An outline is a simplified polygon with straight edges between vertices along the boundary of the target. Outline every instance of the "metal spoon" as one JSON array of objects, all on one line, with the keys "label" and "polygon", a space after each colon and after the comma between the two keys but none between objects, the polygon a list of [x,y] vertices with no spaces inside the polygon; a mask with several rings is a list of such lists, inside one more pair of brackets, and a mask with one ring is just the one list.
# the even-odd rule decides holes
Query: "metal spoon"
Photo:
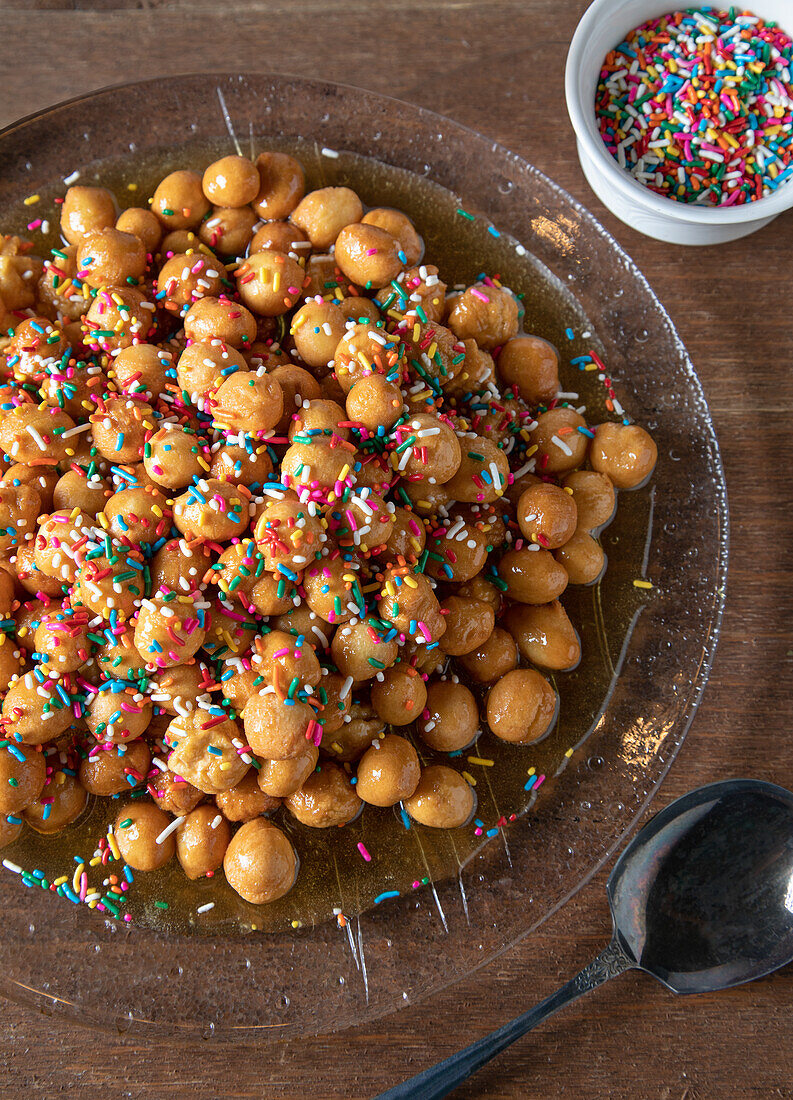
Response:
[{"label": "metal spoon", "polygon": [[702,787],[676,800],[650,820],[619,858],[606,884],[613,925],[612,940],[605,950],[568,983],[529,1011],[442,1062],[382,1094],[377,1100],[436,1100],[445,1096],[501,1051],[565,1005],[618,974],[632,968],[645,970],[676,994],[714,992],[760,978],[793,961],[793,794],[778,786],[757,780],[731,780]]}]

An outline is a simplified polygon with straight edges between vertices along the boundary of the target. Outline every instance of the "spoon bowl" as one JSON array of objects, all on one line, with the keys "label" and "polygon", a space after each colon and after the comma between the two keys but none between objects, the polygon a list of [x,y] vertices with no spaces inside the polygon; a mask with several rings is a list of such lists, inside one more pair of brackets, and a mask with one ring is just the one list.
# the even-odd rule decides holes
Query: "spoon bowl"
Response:
[{"label": "spoon bowl", "polygon": [[627,969],[640,969],[652,975],[673,992],[685,994],[714,992],[760,978],[793,961],[793,794],[775,784],[741,778],[708,785],[679,798],[650,820],[621,854],[606,884],[613,925],[612,941],[587,967],[541,1003],[462,1051],[381,1095],[380,1100],[440,1100],[505,1048],[567,1004]]}]

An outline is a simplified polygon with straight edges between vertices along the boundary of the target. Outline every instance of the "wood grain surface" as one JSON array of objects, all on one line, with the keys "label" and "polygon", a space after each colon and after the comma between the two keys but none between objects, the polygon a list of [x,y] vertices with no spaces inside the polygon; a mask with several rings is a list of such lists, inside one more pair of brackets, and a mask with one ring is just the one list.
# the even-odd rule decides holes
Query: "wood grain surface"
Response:
[{"label": "wood grain surface", "polygon": [[[711,680],[690,735],[654,805],[658,809],[693,786],[720,778],[750,774],[793,787],[793,630],[791,433],[793,340],[790,299],[793,214],[784,215],[753,237],[717,248],[688,251],[642,238],[603,210],[582,178],[564,105],[563,76],[566,49],[585,0],[360,0],[296,0],[274,3],[263,0],[45,0],[27,5],[0,0],[0,125],[71,95],[123,80],[207,69],[268,70],[340,80],[411,100],[480,130],[528,158],[585,203],[636,259],[672,316],[702,378],[722,447],[730,495],[732,536],[727,614]],[[609,931],[603,872],[541,930],[474,977],[402,1013],[357,1031],[277,1046],[149,1043],[93,1036],[6,1003],[0,1028],[0,1094],[5,1097],[81,1095],[104,1098],[368,1098],[509,1019],[575,972],[605,943]],[[793,968],[753,985],[708,997],[678,999],[644,976],[629,973],[567,1011],[507,1052],[454,1095],[463,1098],[565,1097],[571,1100],[716,1100],[793,1097],[793,1043],[790,1020]]]}]

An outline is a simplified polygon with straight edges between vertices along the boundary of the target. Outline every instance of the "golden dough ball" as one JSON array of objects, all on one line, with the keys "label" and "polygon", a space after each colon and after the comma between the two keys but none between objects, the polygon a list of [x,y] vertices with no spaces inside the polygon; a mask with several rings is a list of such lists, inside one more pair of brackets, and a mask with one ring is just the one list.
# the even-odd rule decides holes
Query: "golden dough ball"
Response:
[{"label": "golden dough ball", "polygon": [[235,208],[244,206],[255,199],[260,185],[259,174],[256,167],[251,160],[242,156],[229,155],[212,162],[204,171],[202,182],[202,189],[209,202],[215,205]]},{"label": "golden dough ball", "polygon": [[200,697],[207,698],[210,689],[214,683],[213,678],[204,664],[196,663],[178,665],[159,671],[149,678],[151,702],[173,717],[194,711]]},{"label": "golden dough ball", "polygon": [[443,485],[449,482],[460,468],[462,457],[461,445],[454,430],[447,422],[429,414],[419,413],[398,429],[395,437],[401,443],[408,443],[409,447],[400,454],[394,454],[395,466],[399,473],[413,479],[419,478],[433,484]]},{"label": "golden dough ball", "polygon": [[47,835],[59,832],[78,818],[85,808],[88,794],[78,777],[58,769],[50,777],[39,798],[29,804],[23,811],[23,816],[28,825],[37,833]]},{"label": "golden dough ball", "polygon": [[38,799],[44,787],[46,776],[46,761],[43,753],[12,741],[0,753],[0,811],[3,815],[16,814]]},{"label": "golden dough ball", "polygon": [[[4,342],[3,354],[13,365],[13,374],[16,379],[26,380],[33,376],[39,376],[44,372],[55,367],[69,347],[62,326],[54,325],[45,317],[30,317],[23,321],[14,323],[13,336],[9,342]],[[18,390],[14,389],[6,391],[10,397],[17,396]],[[29,395],[24,403],[30,403]],[[0,260],[4,259],[1,252]]]},{"label": "golden dough ball", "polygon": [[470,393],[476,393],[486,389],[495,379],[495,364],[490,353],[482,349],[471,338],[462,342],[463,358],[458,370],[452,379],[444,381],[444,399],[465,398]]},{"label": "golden dough ball", "polygon": [[456,301],[448,317],[448,326],[459,339],[474,339],[479,346],[487,350],[503,345],[518,333],[519,310],[517,301],[510,291],[504,288],[480,283],[468,288]]},{"label": "golden dough ball", "polygon": [[66,705],[53,684],[46,680],[41,684],[32,672],[27,672],[10,686],[2,704],[2,715],[5,735],[14,744],[38,745],[54,740],[71,725],[73,718],[71,707]]},{"label": "golden dough ball", "polygon": [[378,602],[378,611],[381,619],[392,624],[403,634],[422,644],[429,644],[439,641],[446,629],[445,618],[441,615],[439,603],[429,580],[423,574],[413,574],[399,568],[386,571]]},{"label": "golden dough ball", "polygon": [[391,234],[377,226],[358,223],[345,226],[338,235],[335,242],[335,259],[344,276],[352,282],[368,288],[373,287],[378,289],[391,283],[403,268],[403,263],[398,254],[399,244]]},{"label": "golden dough ball", "polygon": [[385,544],[393,522],[392,515],[382,496],[367,488],[360,488],[353,492],[343,503],[330,505],[325,512],[330,535],[345,545],[351,540],[356,548],[360,548],[363,553]]},{"label": "golden dough ball", "polygon": [[286,363],[273,368],[269,375],[281,388],[283,396],[283,412],[275,427],[275,431],[278,436],[286,436],[294,417],[307,401],[319,399],[321,391],[319,383],[307,369],[296,364]]},{"label": "golden dough ball", "polygon": [[14,815],[0,817],[0,848],[5,848],[15,841],[20,835],[24,826],[24,821]]},{"label": "golden dough ball", "polygon": [[216,298],[223,288],[225,270],[220,262],[201,253],[192,252],[188,254],[176,254],[164,264],[157,277],[158,300],[160,305],[167,310],[184,316],[194,303],[206,296]]},{"label": "golden dough ball", "polygon": [[527,488],[520,497],[517,510],[517,519],[522,532],[526,538],[548,550],[552,550],[564,545],[572,536],[578,524],[577,508],[573,495],[556,485],[541,482]]},{"label": "golden dough ball", "polygon": [[578,529],[565,544],[554,552],[554,556],[567,572],[569,583],[577,585],[589,585],[598,580],[603,574],[606,563],[606,556],[600,544],[586,531]]},{"label": "golden dough ball", "polygon": [[247,370],[247,365],[241,354],[235,349],[219,340],[196,341],[184,349],[177,362],[177,380],[180,390],[187,395],[191,403],[202,411],[207,411],[206,401],[215,391],[226,376],[237,370]]},{"label": "golden dough ball", "polygon": [[506,628],[513,636],[523,657],[539,667],[551,670],[570,671],[578,665],[581,655],[580,639],[559,600],[545,605],[515,604],[508,609],[502,620]]},{"label": "golden dough ball", "polygon": [[36,629],[34,637],[35,651],[48,659],[42,661],[46,673],[51,676],[78,670],[90,658],[91,643],[88,638],[89,626],[88,615],[84,612],[67,608],[48,613],[42,620]]},{"label": "golden dough ball", "polygon": [[304,825],[314,828],[326,828],[344,826],[358,816],[363,804],[346,771],[337,765],[325,762],[318,771],[314,771],[297,791],[285,798],[284,805],[296,819]]},{"label": "golden dough ball", "polygon": [[355,702],[350,704],[349,712],[338,729],[324,738],[320,747],[323,754],[341,762],[351,762],[359,759],[368,748],[385,734],[385,725],[369,704]]},{"label": "golden dough ball", "polygon": [[336,376],[345,394],[349,393],[357,381],[374,373],[389,374],[399,358],[399,347],[397,339],[376,325],[367,322],[356,324],[347,330],[337,346],[334,357],[334,365]]},{"label": "golden dough ball", "polygon": [[306,233],[314,250],[327,250],[335,241],[344,227],[360,221],[363,214],[363,206],[357,194],[347,187],[327,187],[309,192],[291,212],[291,221]]},{"label": "golden dough ball", "polygon": [[135,344],[146,342],[155,329],[154,319],[155,307],[142,291],[132,286],[116,286],[100,289],[92,301],[83,322],[83,342],[92,351],[112,355]]},{"label": "golden dough ball", "polygon": [[56,510],[66,510],[69,506],[78,508],[89,517],[94,517],[103,511],[105,505],[112,492],[107,483],[97,472],[89,477],[83,469],[79,467],[79,471],[74,469],[69,470],[57,481],[52,496],[52,504]]},{"label": "golden dough ball", "polygon": [[32,486],[23,484],[15,485],[1,484],[0,489],[0,556],[7,557],[17,547],[35,538],[38,517],[42,509],[41,494]]},{"label": "golden dough ball", "polygon": [[461,656],[485,644],[494,628],[495,614],[493,607],[489,604],[477,599],[458,595],[454,595],[444,600],[440,606],[446,617],[446,629],[440,643],[442,651],[451,656]]},{"label": "golden dough ball", "polygon": [[173,831],[163,837],[163,833],[171,823],[171,819],[156,804],[139,800],[123,807],[116,816],[113,831],[114,839],[124,862],[134,870],[153,871],[165,865],[175,853],[175,839]]},{"label": "golden dough ball", "polygon": [[154,344],[141,343],[129,347],[121,351],[113,360],[112,370],[114,383],[122,392],[157,398],[168,383],[167,371],[173,367],[173,357],[172,353]]},{"label": "golden dough ball", "polygon": [[174,500],[173,521],[178,530],[188,538],[209,540],[222,543],[230,540],[233,536],[242,534],[248,523],[248,498],[238,486],[215,479],[202,479]]},{"label": "golden dough ball", "polygon": [[589,448],[589,459],[595,471],[607,475],[617,489],[634,489],[642,485],[651,475],[657,462],[658,452],[656,444],[647,431],[638,425],[608,422],[598,426]]},{"label": "golden dough ball", "polygon": [[357,594],[356,584],[358,579],[349,562],[338,556],[337,558],[323,558],[307,567],[303,579],[303,588],[307,605],[321,620],[334,625],[347,622],[351,618],[360,614],[363,600]]},{"label": "golden dough ball", "polygon": [[155,419],[151,406],[139,397],[125,396],[107,396],[101,408],[91,415],[92,433],[95,446],[101,455],[116,465],[137,462],[142,456],[146,433],[154,429]]},{"label": "golden dough ball", "polygon": [[486,564],[491,544],[487,535],[476,527],[466,523],[458,513],[455,521],[446,521],[431,533],[427,542],[430,555],[426,569],[427,574],[437,580],[446,582],[465,583],[480,573]]},{"label": "golden dough ball", "polygon": [[351,676],[357,684],[373,678],[380,672],[391,667],[397,659],[399,647],[395,637],[390,638],[376,625],[374,619],[360,619],[353,625],[349,624],[341,625],[335,634],[331,646],[331,655],[338,670],[345,676]]},{"label": "golden dough ball", "polygon": [[264,796],[272,800],[280,800],[290,796],[302,786],[317,766],[319,751],[314,744],[309,742],[306,750],[298,756],[284,760],[264,760],[257,777],[257,783]]},{"label": "golden dough ball", "polygon": [[[280,804],[280,798],[271,796],[265,792],[261,785],[261,771],[250,769],[241,782],[236,786],[216,795],[215,800],[217,807],[228,821],[239,822],[249,821],[277,809]],[[265,761],[261,769],[267,765]]]},{"label": "golden dough ball", "polygon": [[279,629],[274,629],[256,639],[255,648],[260,661],[259,666],[265,683],[274,685],[278,694],[286,694],[295,680],[299,682],[299,690],[303,690],[309,685],[315,687],[319,683],[321,676],[319,661],[311,644]]},{"label": "golden dough ball", "polygon": [[130,207],[121,212],[116,221],[115,228],[123,232],[136,236],[143,244],[146,253],[155,254],[162,239],[162,226],[155,214],[147,208],[135,207]]},{"label": "golden dough ball", "polygon": [[167,230],[194,229],[200,224],[210,208],[210,203],[203,193],[201,177],[195,172],[182,170],[171,173],[161,180],[154,192],[150,208]]},{"label": "golden dough ball", "polygon": [[254,234],[249,247],[249,254],[266,250],[272,250],[284,253],[294,253],[298,255],[309,252],[311,247],[307,237],[298,227],[289,222],[281,220],[267,221]]},{"label": "golden dough ball", "polygon": [[403,397],[399,386],[389,381],[382,374],[373,374],[357,380],[347,395],[346,410],[348,419],[360,424],[373,434],[377,434],[378,428],[390,429],[403,414]]},{"label": "golden dough ball", "polygon": [[166,668],[185,663],[195,654],[202,645],[206,636],[206,630],[191,599],[183,597],[187,602],[180,602],[179,598],[169,601],[158,599],[142,601],[135,626],[134,641],[135,647],[147,664],[162,668]]},{"label": "golden dough ball", "polygon": [[271,250],[251,254],[235,272],[238,292],[243,302],[253,313],[268,317],[278,317],[291,310],[301,295],[305,276],[304,270],[289,255]]},{"label": "golden dough ball", "polygon": [[32,649],[34,632],[45,612],[52,607],[52,601],[43,593],[45,599],[33,599],[25,601],[13,614],[16,625],[14,633],[17,641],[28,649]]},{"label": "golden dough ball", "polygon": [[[288,448],[281,461],[281,482],[298,492],[305,487],[332,489],[338,484],[349,484],[355,464],[355,447],[331,446],[325,442],[323,437],[316,437],[306,442],[301,435]],[[336,490],[339,495],[344,490]]]},{"label": "golden dough ball", "polygon": [[272,375],[262,372],[237,371],[224,380],[216,391],[212,400],[212,410],[215,427],[236,433],[244,432],[254,436],[273,431],[284,411],[284,395],[280,385]]},{"label": "golden dough ball", "polygon": [[144,783],[151,764],[151,755],[148,745],[142,740],[134,740],[122,746],[110,743],[93,747],[87,757],[81,761],[79,769],[80,784],[91,794],[106,797],[127,792]]},{"label": "golden dough ball", "polygon": [[470,503],[492,503],[505,493],[510,472],[508,459],[502,450],[490,440],[482,436],[470,437],[466,436],[463,441],[461,460],[457,473],[444,486],[453,499]]},{"label": "golden dough ball", "polygon": [[295,601],[301,598],[295,594],[294,582],[288,581],[280,574],[263,571],[250,593],[250,603],[258,614],[265,617],[282,615],[292,609]]},{"label": "golden dough ball", "polygon": [[556,717],[557,705],[557,694],[547,679],[534,669],[516,669],[506,673],[491,688],[487,697],[487,719],[490,730],[502,740],[520,744],[529,744],[538,740],[548,733]]},{"label": "golden dough ball", "polygon": [[321,723],[324,735],[330,735],[341,729],[345,720],[351,709],[352,701],[351,684],[337,672],[329,672],[324,668],[321,681],[314,695],[314,701],[319,703],[320,709],[316,719]]},{"label": "golden dough ball", "polygon": [[219,720],[201,708],[187,715],[179,715],[171,721],[166,734],[166,743],[172,748],[167,762],[169,770],[176,776],[180,777],[205,794],[214,795],[238,785],[250,767],[241,756],[245,743],[239,724],[231,718]]},{"label": "golden dough ball", "polygon": [[549,603],[559,597],[567,586],[568,578],[565,568],[553,557],[550,551],[525,546],[519,549],[510,550],[502,556],[498,564],[498,575],[506,585],[505,594],[510,598],[526,604],[540,605]]},{"label": "golden dough ball", "polygon": [[427,703],[417,723],[417,729],[423,741],[436,751],[453,752],[465,748],[473,742],[479,733],[479,712],[475,697],[465,685],[447,680],[433,680],[427,686]]},{"label": "golden dough ball", "polygon": [[184,816],[191,812],[205,797],[204,792],[196,788],[182,777],[174,775],[171,771],[158,771],[156,777],[148,786],[149,792],[156,805],[175,816]]},{"label": "golden dough ball", "polygon": [[518,654],[515,640],[509,632],[496,625],[488,638],[477,648],[458,657],[457,663],[474,682],[482,684],[492,683],[517,666]]},{"label": "golden dough ball", "polygon": [[408,268],[418,264],[424,249],[423,241],[412,222],[403,212],[393,208],[377,207],[366,212],[361,219],[363,224],[375,226],[387,232],[397,240],[400,249],[404,255],[403,262]]},{"label": "golden dough ball", "polygon": [[184,317],[184,329],[186,338],[192,341],[210,343],[217,341],[236,349],[249,347],[255,342],[257,329],[256,320],[248,309],[240,303],[217,297],[205,295],[191,305]]},{"label": "golden dough ball", "polygon": [[207,246],[203,244],[197,234],[191,230],[180,229],[168,232],[163,238],[156,258],[161,266],[169,259],[176,255],[184,254],[190,251],[198,252],[211,258],[213,254]]},{"label": "golden dough ball", "polygon": [[59,478],[58,471],[52,467],[44,466],[29,466],[22,464],[13,464],[5,472],[0,480],[0,486],[16,487],[23,486],[35,490],[39,497],[41,511],[47,512],[52,511],[53,494]]},{"label": "golden dough ball", "polygon": [[29,542],[17,547],[13,567],[17,580],[24,591],[34,596],[45,596],[48,600],[53,598],[62,599],[63,595],[63,587],[67,582],[50,576],[39,569],[35,561],[35,548],[33,543]]},{"label": "golden dough ball", "polygon": [[61,232],[70,244],[78,244],[83,237],[92,232],[113,226],[116,219],[115,199],[106,188],[81,186],[72,186],[67,189],[61,208],[60,217]]},{"label": "golden dough ball", "polygon": [[242,825],[230,842],[223,861],[224,871],[230,886],[245,900],[253,904],[264,904],[278,900],[290,891],[297,877],[298,862],[294,849],[283,831],[263,818],[258,818]]},{"label": "golden dough ball", "polygon": [[85,715],[86,725],[100,743],[109,742],[120,744],[137,739],[146,731],[151,722],[153,714],[153,703],[135,689],[131,687],[119,692],[109,689],[100,689],[88,705]]},{"label": "golden dough ball", "polygon": [[251,201],[254,209],[259,216],[268,221],[283,219],[290,215],[303,197],[305,189],[305,179],[301,164],[294,158],[285,153],[269,151],[261,154],[257,157],[256,166],[259,178],[257,192]]},{"label": "golden dough ball", "polygon": [[474,811],[475,799],[473,790],[459,773],[446,765],[433,765],[423,769],[417,786],[412,796],[404,801],[404,808],[413,820],[428,827],[449,829],[459,827],[467,823]]},{"label": "golden dough ball", "polygon": [[227,600],[236,600],[247,605],[254,588],[264,574],[264,560],[251,538],[245,538],[239,542],[227,547],[218,558],[217,567],[211,573],[209,580],[216,585]]},{"label": "golden dough ball", "polygon": [[201,478],[206,471],[207,464],[201,439],[195,433],[179,424],[165,424],[146,440],[144,445],[143,460],[145,471],[154,483],[169,489],[185,488],[195,477]]},{"label": "golden dough ball", "polygon": [[566,473],[582,465],[586,457],[588,437],[577,429],[586,429],[586,423],[583,417],[570,407],[559,407],[540,414],[537,418],[537,425],[530,433],[529,445],[538,448],[534,456],[536,473],[545,475],[550,474],[557,475]]},{"label": "golden dough ball", "polygon": [[309,638],[314,646],[318,643],[323,650],[329,648],[333,636],[334,630],[313,611],[306,602],[298,596],[291,609],[272,618],[269,624],[272,628],[282,630],[296,637],[303,636]]},{"label": "golden dough ball", "polygon": [[381,312],[377,305],[372,300],[356,294],[341,299],[338,304],[346,322],[363,323],[377,323],[381,318]]},{"label": "golden dough ball", "polygon": [[212,446],[210,455],[211,461],[208,477],[252,487],[265,484],[273,471],[273,462],[265,442],[257,442],[246,440],[246,446],[232,445],[221,443]]},{"label": "golden dough ball", "polygon": [[[418,321],[424,324],[431,322],[440,322],[444,316],[446,303],[446,284],[440,279],[438,268],[433,265],[422,265],[418,267],[413,267],[398,276],[396,280],[379,291],[376,297],[383,309],[396,310],[403,315],[407,324]],[[464,393],[474,388],[470,383],[463,389]],[[443,381],[454,381],[450,378]],[[468,355],[467,347],[464,354]],[[456,371],[454,378],[458,376]]]},{"label": "golden dough ball", "polygon": [[273,691],[266,693],[260,691],[248,700],[242,714],[247,742],[256,754],[263,759],[283,760],[298,756],[305,752],[316,725],[314,712],[308,704],[297,700],[284,700]]},{"label": "golden dough ball", "polygon": [[34,542],[35,566],[45,574],[67,584],[72,584],[86,552],[88,548],[86,544],[91,528],[91,518],[77,509],[68,512],[65,510],[42,517]]},{"label": "golden dough ball", "polygon": [[396,734],[388,734],[366,751],[357,766],[356,793],[363,802],[380,807],[392,806],[412,795],[418,784],[421,770],[416,750],[408,740]]},{"label": "golden dough ball", "polygon": [[77,250],[76,261],[78,277],[89,286],[96,288],[136,283],[141,279],[146,269],[146,248],[138,237],[115,228],[106,228],[89,233],[80,240]]},{"label": "golden dough ball", "polygon": [[393,521],[389,529],[384,549],[376,551],[377,555],[387,561],[396,560],[401,556],[408,562],[417,562],[424,550],[426,542],[426,531],[423,521],[414,512],[403,507],[397,506],[392,514]]},{"label": "golden dough ball", "polygon": [[247,206],[238,208],[214,205],[209,216],[201,225],[199,231],[199,239],[207,246],[221,254],[235,257],[244,255],[253,236],[254,228],[258,221],[256,214]]},{"label": "golden dough ball", "polygon": [[344,315],[335,303],[312,297],[293,315],[290,333],[294,339],[295,348],[303,361],[310,367],[327,367],[333,360],[339,342],[346,333],[346,325]]},{"label": "golden dough ball", "polygon": [[310,505],[300,503],[296,498],[286,497],[282,499],[268,499],[255,524],[254,537],[257,547],[263,556],[267,571],[302,570],[311,564],[326,538],[322,522]]},{"label": "golden dough ball", "polygon": [[0,424],[0,448],[13,462],[36,465],[54,465],[67,459],[68,439],[63,439],[64,433],[75,426],[71,417],[56,408],[43,408],[30,404],[23,404],[4,412]]},{"label": "golden dough ball", "polygon": [[499,353],[497,365],[498,374],[502,381],[514,388],[523,400],[531,407],[550,403],[561,389],[558,370],[559,366],[558,353],[552,344],[538,336],[528,335],[514,337],[506,342]]},{"label": "golden dough ball", "polygon": [[109,533],[124,546],[134,548],[138,545],[156,542],[170,532],[170,511],[166,504],[166,499],[162,492],[148,485],[144,488],[136,487],[120,490],[112,495],[107,501],[104,508],[104,515],[107,519]]},{"label": "golden dough ball", "polygon": [[108,619],[115,613],[122,623],[131,619],[145,594],[144,566],[141,553],[116,545],[111,560],[102,555],[81,561],[76,574],[72,596],[75,603],[83,606],[95,614]]},{"label": "golden dough ball", "polygon": [[427,701],[427,690],[423,677],[410,665],[399,663],[388,669],[372,684],[370,696],[372,706],[382,721],[397,727],[408,725],[417,720],[423,711]]},{"label": "golden dough ball", "polygon": [[231,837],[231,831],[225,817],[212,805],[200,805],[189,813],[175,831],[177,857],[188,879],[194,880],[214,871],[222,865]]},{"label": "golden dough ball", "polygon": [[577,509],[577,519],[579,528],[588,531],[599,531],[611,521],[616,511],[616,496],[613,483],[607,475],[593,470],[576,470],[566,476],[562,484],[564,488],[571,490]]}]

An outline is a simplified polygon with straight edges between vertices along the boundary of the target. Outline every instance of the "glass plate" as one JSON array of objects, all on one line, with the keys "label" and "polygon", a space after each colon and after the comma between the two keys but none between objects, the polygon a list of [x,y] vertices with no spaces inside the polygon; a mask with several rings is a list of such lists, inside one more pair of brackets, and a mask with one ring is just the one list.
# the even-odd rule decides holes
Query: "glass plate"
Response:
[{"label": "glass plate", "polygon": [[[110,180],[129,203],[145,202],[153,173],[202,164],[222,152],[256,153],[267,145],[297,150],[313,186],[350,181],[370,204],[399,205],[413,215],[428,240],[427,255],[458,281],[498,269],[508,284],[526,292],[527,328],[551,338],[563,352],[562,386],[581,393],[592,413],[604,411],[609,388],[658,443],[659,459],[653,487],[621,496],[618,516],[602,540],[612,561],[602,585],[564,595],[574,621],[582,625],[585,663],[562,684],[562,716],[553,736],[536,749],[500,748],[521,797],[505,804],[503,770],[478,766],[479,818],[463,838],[413,829],[415,867],[389,868],[387,846],[369,866],[356,853],[336,888],[318,885],[315,905],[250,908],[220,882],[176,887],[177,869],[163,872],[161,896],[175,899],[168,911],[130,898],[131,926],[79,908],[4,871],[0,877],[0,990],[9,997],[91,1025],[230,1037],[250,1028],[278,1037],[335,1030],[395,1010],[470,973],[537,927],[589,879],[631,828],[662,780],[688,729],[710,670],[724,599],[728,533],[726,493],[716,438],[698,379],[668,316],[627,254],[580,205],[524,160],[480,135],[422,109],[351,87],[280,77],[216,74],[178,77],[107,89],[50,109],[0,132],[0,208],[5,232],[36,220],[36,210],[21,201],[36,192],[45,208],[77,167],[83,183]],[[67,858],[102,826],[93,818],[62,838],[22,840],[2,854],[31,870]],[[593,351],[605,367],[587,371],[569,361]],[[211,921],[195,914],[196,902],[218,899]],[[335,895],[342,918],[333,918],[330,902]],[[633,585],[650,577],[652,590]]]}]

